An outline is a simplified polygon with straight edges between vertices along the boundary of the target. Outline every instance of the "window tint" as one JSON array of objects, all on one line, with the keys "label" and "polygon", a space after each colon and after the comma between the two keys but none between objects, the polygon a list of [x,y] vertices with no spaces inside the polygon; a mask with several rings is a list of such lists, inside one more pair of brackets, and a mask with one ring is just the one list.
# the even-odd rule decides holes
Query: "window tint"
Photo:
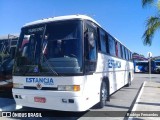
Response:
[{"label": "window tint", "polygon": [[125,53],[126,55],[124,46],[122,46],[122,49],[123,57],[121,58],[126,59],[126,58],[125,55],[126,57]]},{"label": "window tint", "polygon": [[130,60],[132,60],[132,52],[130,52],[130,58],[131,56]]},{"label": "window tint", "polygon": [[105,53],[107,53],[106,44],[107,40],[106,42],[106,37],[105,30],[104,32],[101,28],[100,31],[100,50]]},{"label": "window tint", "polygon": [[121,50],[120,43],[118,42],[116,42],[116,56],[120,58],[121,58]]},{"label": "window tint", "polygon": [[92,47],[89,45],[88,36],[86,41],[87,42],[86,45],[87,50],[88,48],[88,53],[86,57],[87,59],[92,61],[96,61],[97,57],[97,45],[96,45],[98,37],[97,34],[97,27],[92,24],[87,24],[86,27],[88,28],[86,28],[88,32],[89,33],[93,33],[93,37],[94,41],[93,39],[94,45],[94,47]]},{"label": "window tint", "polygon": [[130,60],[127,58],[129,58],[128,53],[128,51],[125,47],[126,56],[126,60]]},{"label": "window tint", "polygon": [[121,58],[123,58],[123,54],[122,45],[120,44],[121,56]]},{"label": "window tint", "polygon": [[108,38],[109,42],[108,40],[109,44],[109,51],[110,55],[116,56],[114,55],[116,55],[115,48],[115,41],[110,35]]},{"label": "window tint", "polygon": [[131,57],[130,55],[131,55],[129,50],[128,52],[129,59],[130,61]]}]

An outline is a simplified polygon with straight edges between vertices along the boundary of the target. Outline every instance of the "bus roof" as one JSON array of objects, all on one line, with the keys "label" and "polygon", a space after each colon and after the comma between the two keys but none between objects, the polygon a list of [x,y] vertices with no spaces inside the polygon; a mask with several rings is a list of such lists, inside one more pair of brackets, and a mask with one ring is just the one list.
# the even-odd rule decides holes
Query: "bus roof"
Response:
[{"label": "bus roof", "polygon": [[42,23],[45,23],[57,21],[67,20],[78,19],[82,19],[89,20],[95,23],[100,26],[95,20],[88,16],[84,15],[68,15],[66,16],[61,16],[48,18],[35,21],[28,23],[26,23],[23,27],[27,26],[34,25]]}]

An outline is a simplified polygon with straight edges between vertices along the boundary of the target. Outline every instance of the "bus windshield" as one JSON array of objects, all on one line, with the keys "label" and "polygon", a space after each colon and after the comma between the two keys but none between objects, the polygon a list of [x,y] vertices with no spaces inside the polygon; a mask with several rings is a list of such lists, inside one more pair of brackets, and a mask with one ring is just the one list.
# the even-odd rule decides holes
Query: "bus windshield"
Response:
[{"label": "bus windshield", "polygon": [[44,24],[36,25],[31,26],[22,28],[21,36],[20,37],[17,51],[16,56],[15,66],[13,74],[18,75],[60,75],[73,74],[82,73],[82,36],[81,38],[82,30],[82,25],[80,21],[76,20],[75,21],[71,21],[53,22]]},{"label": "bus windshield", "polygon": [[139,66],[147,66],[149,64],[146,62],[137,62],[136,65]]},{"label": "bus windshield", "polygon": [[160,66],[160,62],[156,62],[156,65],[159,66]]}]

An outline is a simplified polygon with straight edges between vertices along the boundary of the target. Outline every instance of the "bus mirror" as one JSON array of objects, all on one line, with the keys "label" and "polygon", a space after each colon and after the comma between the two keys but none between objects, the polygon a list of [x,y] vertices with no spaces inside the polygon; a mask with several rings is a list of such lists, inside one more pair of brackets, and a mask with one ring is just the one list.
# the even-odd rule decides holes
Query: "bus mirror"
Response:
[{"label": "bus mirror", "polygon": [[91,48],[94,48],[95,44],[94,36],[93,32],[88,32],[88,43]]}]

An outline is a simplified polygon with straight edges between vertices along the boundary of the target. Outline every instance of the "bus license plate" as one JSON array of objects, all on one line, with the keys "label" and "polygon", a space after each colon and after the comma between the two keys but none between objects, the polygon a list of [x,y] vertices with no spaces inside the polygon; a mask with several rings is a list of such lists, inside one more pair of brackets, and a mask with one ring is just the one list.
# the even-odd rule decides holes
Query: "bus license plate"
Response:
[{"label": "bus license plate", "polygon": [[46,98],[40,97],[34,97],[34,102],[45,103],[46,102]]}]

